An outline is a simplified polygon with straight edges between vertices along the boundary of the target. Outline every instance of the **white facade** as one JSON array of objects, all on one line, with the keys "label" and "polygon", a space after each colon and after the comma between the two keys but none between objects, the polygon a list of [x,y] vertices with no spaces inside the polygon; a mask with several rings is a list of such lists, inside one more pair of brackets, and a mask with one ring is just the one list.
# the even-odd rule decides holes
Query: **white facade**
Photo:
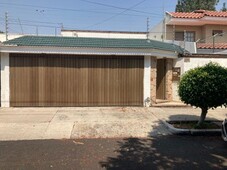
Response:
[{"label": "white facade", "polygon": [[[173,67],[180,67],[181,69],[181,75],[190,70],[191,69],[201,66],[205,66],[204,65],[209,63],[210,62],[218,63],[220,65],[224,67],[227,67],[227,57],[225,58],[205,58],[197,57],[199,58],[193,57],[182,57],[184,58],[179,58],[175,60],[174,59]],[[173,93],[173,99],[174,101],[178,101],[180,100],[178,94],[178,90],[177,92],[179,81],[173,81],[172,85]]]},{"label": "white facade", "polygon": [[165,37],[165,28],[164,21],[162,21],[155,26],[149,30],[149,39],[151,39],[159,41],[163,41],[165,39],[164,35]]},{"label": "white facade", "polygon": [[9,76],[10,72],[9,71],[9,53],[1,53],[1,107],[9,107],[10,105],[10,93]]},{"label": "white facade", "polygon": [[111,31],[91,31],[73,30],[61,30],[61,35],[63,36],[76,37],[80,37],[97,38],[121,38],[138,39],[146,39],[147,37],[147,33],[143,32],[129,32]]},{"label": "white facade", "polygon": [[151,84],[150,86],[151,74],[151,56],[145,56],[144,59],[144,83],[143,81],[144,87],[144,106],[149,107],[150,105],[150,97],[151,99],[150,95],[151,94],[150,91]]}]

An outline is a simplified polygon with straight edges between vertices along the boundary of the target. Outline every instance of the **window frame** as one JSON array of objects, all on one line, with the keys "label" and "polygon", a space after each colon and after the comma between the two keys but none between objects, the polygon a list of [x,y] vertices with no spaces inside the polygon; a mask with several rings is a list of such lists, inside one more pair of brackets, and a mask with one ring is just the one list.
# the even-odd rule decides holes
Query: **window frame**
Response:
[{"label": "window frame", "polygon": [[217,33],[219,36],[223,36],[223,30],[212,30],[212,36],[216,35]]},{"label": "window frame", "polygon": [[[186,31],[186,41],[189,42],[195,42],[196,32],[194,31]],[[184,31],[175,31],[175,40],[178,41],[184,41]],[[183,36],[183,39],[182,40],[178,39],[176,39],[176,34],[183,34],[180,36]],[[188,35],[191,34],[190,36]]]}]

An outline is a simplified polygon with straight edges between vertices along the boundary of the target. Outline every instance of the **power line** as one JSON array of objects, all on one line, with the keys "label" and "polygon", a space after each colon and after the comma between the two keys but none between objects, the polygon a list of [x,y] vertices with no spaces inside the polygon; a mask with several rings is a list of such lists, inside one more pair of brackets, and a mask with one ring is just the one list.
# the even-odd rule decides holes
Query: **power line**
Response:
[{"label": "power line", "polygon": [[[40,28],[44,27],[45,28],[50,28],[54,29],[54,33],[56,36],[57,32],[57,29],[60,29],[62,27],[58,26],[59,27],[55,26],[42,25],[28,24],[22,24],[9,22],[10,25],[15,25],[24,26],[28,26],[35,27],[36,31],[36,35],[38,35],[39,29]],[[16,32],[15,29],[14,31]]]},{"label": "power line", "polygon": [[14,33],[20,34],[22,34],[18,32],[20,31],[17,31],[11,28],[9,28],[10,31]]},{"label": "power line", "polygon": [[10,3],[0,3],[1,4],[5,5],[18,6],[27,7],[38,8],[42,8],[56,10],[72,11],[74,11],[79,12],[77,11],[81,12],[79,11],[84,11],[86,10],[72,9],[68,8],[64,8],[50,7],[45,6],[31,5],[24,4]]},{"label": "power line", "polygon": [[[55,10],[70,11],[75,12],[86,12],[95,13],[110,14],[115,14],[117,13],[103,12],[98,11],[86,10],[77,9],[65,8],[49,7],[45,6],[31,5],[24,4],[10,3],[0,3],[0,4],[4,5],[17,6],[27,7],[38,8],[48,9]],[[141,11],[140,13],[154,15],[160,16],[161,15],[157,14],[146,12]],[[143,15],[127,14],[122,14],[124,15],[137,16],[145,16]],[[125,9],[127,8],[122,8]]]},{"label": "power line", "polygon": [[23,34],[23,29],[20,19],[18,17],[18,22],[19,22],[22,34]]},{"label": "power line", "polygon": [[[8,24],[19,25],[32,26],[45,27],[56,28],[54,27],[61,28],[60,22],[58,26],[44,25],[36,24],[22,23],[23,22],[19,23],[18,19],[16,22],[16,20],[12,21],[14,20],[7,20],[9,21]],[[0,18],[0,20],[4,20],[2,19]],[[22,21],[24,20],[19,20]]]},{"label": "power line", "polygon": [[42,25],[32,24],[28,24],[20,23],[22,24],[10,22],[8,23],[14,25],[19,25],[30,26],[41,27],[54,28],[61,28],[61,26],[56,26]]},{"label": "power line", "polygon": [[147,0],[144,0],[134,5],[129,8],[126,9],[119,13],[117,13],[117,14],[105,19],[105,20],[102,21],[94,24],[87,27],[85,28],[89,28],[94,26],[99,25],[108,21],[116,17],[117,16],[118,16],[127,11],[132,9],[137,6],[145,2]]},{"label": "power line", "polygon": [[[23,33],[22,25],[27,26],[43,27],[55,28],[55,29],[57,28],[61,28],[61,25],[63,24],[59,23],[53,23],[38,21],[24,20],[16,19],[10,18],[12,19],[8,19],[8,24],[17,25],[18,25],[22,28],[21,29]],[[30,24],[32,23],[38,23],[47,24],[49,25],[34,24]],[[57,26],[52,26],[48,24],[54,24]],[[4,20],[4,18],[0,17],[0,20]],[[23,22],[27,22],[28,23],[23,23]]]},{"label": "power line", "polygon": [[[57,25],[61,25],[61,23],[47,22],[42,21],[28,20],[19,20],[22,22],[35,23],[39,23],[48,24],[52,25],[50,24]],[[8,18],[12,21],[18,21],[18,19],[10,18]]]},{"label": "power line", "polygon": [[97,2],[95,2],[87,0],[80,0],[80,1],[92,4],[94,4],[102,6],[109,7],[117,9],[121,9],[126,10],[127,9],[127,10],[139,13],[149,14],[156,15],[160,15],[158,14],[148,12],[142,11],[131,9],[123,8],[125,7],[120,7],[112,5],[105,4]]},{"label": "power line", "polygon": [[[81,12],[85,12],[85,10],[70,9],[64,8],[49,7],[45,6],[33,5],[22,4],[12,3],[0,3],[0,4],[16,6],[28,7],[37,8],[42,8],[56,10],[73,11]],[[137,16],[143,17],[146,16],[147,18],[147,15],[143,15],[127,14],[123,14],[127,11],[132,11],[132,8],[123,8],[119,7],[120,9],[124,9],[125,10],[119,13],[110,13],[109,11],[108,14],[114,14],[114,15],[110,17],[99,23],[97,23],[91,26],[93,26],[98,25],[104,22],[106,22],[111,19],[119,15]],[[23,20],[22,20],[21,21],[22,25],[25,25],[24,23],[37,23],[52,25],[50,24],[56,25],[54,24],[59,25],[61,24],[59,23],[48,22],[40,21]],[[100,13],[108,13],[106,12],[91,11],[87,10],[87,12]],[[17,21],[18,23],[18,19],[13,19],[11,20],[10,18],[10,21]],[[148,13],[151,14],[153,13]],[[46,25],[44,26],[47,27]],[[143,11],[142,13],[144,13]],[[145,13],[147,13],[146,11]],[[155,13],[154,15],[156,15]],[[90,25],[89,27],[91,27]],[[29,24],[26,24],[27,25]]]},{"label": "power line", "polygon": [[[61,24],[60,22],[58,26],[45,25],[39,24],[35,24],[23,23],[21,22],[21,25],[18,21],[18,20],[15,19],[11,20],[13,19],[9,20],[8,24],[17,25],[31,26],[36,27],[36,26],[38,27],[42,27],[57,28],[61,28],[61,27],[60,23]],[[3,17],[0,17],[0,24],[1,22],[3,26],[4,22],[5,24],[4,19]],[[68,27],[64,27],[71,30],[75,29],[75,30],[79,28]],[[161,31],[156,31],[154,32],[148,32],[151,33],[164,33]],[[40,23],[38,22],[40,21],[35,21],[29,20],[30,21],[35,23],[36,22]],[[163,32],[166,33],[172,33],[172,31],[168,31],[170,32]],[[47,23],[48,25],[48,22],[39,22],[42,23]],[[19,21],[24,21],[26,20],[21,20]],[[27,19],[26,22],[27,21],[28,21]],[[56,24],[58,24],[57,22]]]},{"label": "power line", "polygon": [[[60,26],[55,26],[43,24],[39,24],[25,23],[21,22],[21,25],[18,20],[9,20],[9,25],[24,26],[28,26],[38,28],[36,27],[40,28],[43,27],[47,28],[51,28],[58,29],[62,27],[63,26],[58,25]],[[64,29],[77,30],[78,28],[66,26],[65,28],[64,26]],[[1,16],[0,19],[0,24],[1,22],[4,23],[4,19],[1,19]],[[22,19],[21,21],[23,21]]]},{"label": "power line", "polygon": [[[55,28],[60,28],[62,27],[57,27],[45,25],[41,25],[29,24],[20,24],[25,26],[40,27]],[[154,31],[156,32],[148,32],[151,33],[162,34],[163,32],[159,31],[161,32],[158,31]],[[14,23],[10,22],[7,24],[16,25],[21,25],[18,23]],[[77,28],[67,28],[72,30],[74,29],[77,30]],[[3,26],[4,22],[2,21],[0,21],[0,22]],[[172,31],[168,31],[170,32],[164,32],[165,33],[172,33]],[[9,29],[13,31],[12,27],[11,29],[10,27]],[[13,30],[16,32],[18,31]]]}]

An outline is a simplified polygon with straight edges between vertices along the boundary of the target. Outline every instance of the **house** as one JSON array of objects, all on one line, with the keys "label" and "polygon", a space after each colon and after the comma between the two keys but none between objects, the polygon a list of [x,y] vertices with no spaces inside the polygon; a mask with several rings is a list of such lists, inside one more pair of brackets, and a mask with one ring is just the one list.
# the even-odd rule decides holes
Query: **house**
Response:
[{"label": "house", "polygon": [[61,34],[62,36],[77,37],[85,37],[92,38],[90,37],[101,38],[129,38],[136,39],[134,38],[141,39],[147,39],[147,32],[141,32],[123,31],[109,31],[91,30],[69,30],[63,29],[61,30]]},{"label": "house", "polygon": [[1,61],[1,107],[28,106],[148,106],[156,102],[157,99],[168,100],[173,100],[172,82],[173,70],[173,64],[183,52],[182,48],[176,45],[153,40],[142,39],[116,38],[100,38],[52,36],[25,36],[4,42],[0,47]]},{"label": "house", "polygon": [[[223,51],[227,50],[227,12],[201,10],[197,10],[193,12],[166,12],[165,19],[153,28],[150,30],[149,37],[150,39],[163,40],[175,42],[186,48],[189,52],[194,53],[216,53],[216,52],[220,53]],[[197,48],[195,51],[193,48],[193,43]]]}]

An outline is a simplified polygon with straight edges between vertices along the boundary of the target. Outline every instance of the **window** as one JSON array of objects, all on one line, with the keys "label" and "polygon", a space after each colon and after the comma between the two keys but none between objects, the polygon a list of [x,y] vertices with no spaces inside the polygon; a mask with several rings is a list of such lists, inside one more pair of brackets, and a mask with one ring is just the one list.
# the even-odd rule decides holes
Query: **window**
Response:
[{"label": "window", "polygon": [[220,34],[218,35],[221,36],[222,36],[223,32],[223,30],[214,30],[212,31],[212,35]]},{"label": "window", "polygon": [[186,41],[190,42],[194,42],[195,40],[195,33],[193,32],[186,32]]},{"label": "window", "polygon": [[[196,41],[195,40],[195,32],[188,31],[186,32],[185,33],[185,41],[192,42]],[[184,41],[184,32],[175,32],[175,40],[180,41]]]},{"label": "window", "polygon": [[180,41],[184,41],[184,32],[175,32],[175,40]]}]

